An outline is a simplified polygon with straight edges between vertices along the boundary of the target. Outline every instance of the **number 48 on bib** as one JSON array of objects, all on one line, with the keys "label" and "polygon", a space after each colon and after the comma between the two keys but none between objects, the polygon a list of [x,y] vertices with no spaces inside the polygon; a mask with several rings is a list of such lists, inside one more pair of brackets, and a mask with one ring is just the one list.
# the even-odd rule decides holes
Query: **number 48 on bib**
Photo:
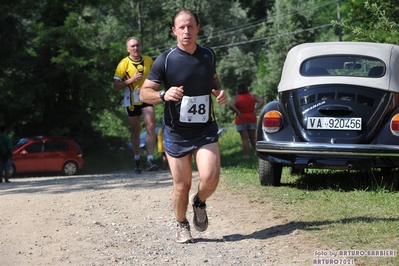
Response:
[{"label": "number 48 on bib", "polygon": [[180,114],[180,119],[179,117],[180,122],[189,123],[207,123],[209,116],[209,95],[204,95],[202,96],[183,96],[181,105]]}]

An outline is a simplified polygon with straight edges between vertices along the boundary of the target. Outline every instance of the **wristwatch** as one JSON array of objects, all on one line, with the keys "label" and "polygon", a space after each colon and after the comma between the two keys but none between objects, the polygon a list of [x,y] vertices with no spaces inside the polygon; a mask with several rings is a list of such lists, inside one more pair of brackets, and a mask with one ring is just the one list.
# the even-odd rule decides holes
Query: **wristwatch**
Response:
[{"label": "wristwatch", "polygon": [[162,101],[165,101],[165,97],[164,99],[165,95],[165,90],[161,90],[163,91],[160,91],[159,95]]}]

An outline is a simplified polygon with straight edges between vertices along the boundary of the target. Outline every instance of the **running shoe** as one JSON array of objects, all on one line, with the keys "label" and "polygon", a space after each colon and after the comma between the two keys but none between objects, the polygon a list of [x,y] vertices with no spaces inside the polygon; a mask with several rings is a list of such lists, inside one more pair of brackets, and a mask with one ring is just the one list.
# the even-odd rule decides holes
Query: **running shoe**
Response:
[{"label": "running shoe", "polygon": [[158,166],[153,162],[155,161],[151,160],[147,162],[147,166],[146,170],[149,171],[158,171]]},{"label": "running shoe", "polygon": [[192,238],[190,229],[190,225],[188,221],[184,222],[186,223],[181,223],[177,222],[176,229],[176,241],[179,243],[194,243],[194,239]]},{"label": "running shoe", "polygon": [[206,230],[208,226],[208,218],[206,210],[206,206],[205,202],[202,206],[196,206],[195,201],[196,203],[196,200],[197,194],[194,194],[190,196],[190,203],[192,204],[193,208],[194,215],[193,218],[193,223],[194,227],[197,231],[202,232]]},{"label": "running shoe", "polygon": [[140,160],[135,160],[135,166],[134,171],[136,174],[140,174],[142,173],[142,169]]}]

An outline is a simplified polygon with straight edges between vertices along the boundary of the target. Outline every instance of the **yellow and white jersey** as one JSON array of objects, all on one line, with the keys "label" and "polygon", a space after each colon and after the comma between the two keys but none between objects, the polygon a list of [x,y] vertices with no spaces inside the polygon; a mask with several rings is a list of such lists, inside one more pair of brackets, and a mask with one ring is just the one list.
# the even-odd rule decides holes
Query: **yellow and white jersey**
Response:
[{"label": "yellow and white jersey", "polygon": [[140,89],[149,73],[153,63],[153,59],[151,57],[142,55],[140,61],[135,61],[129,58],[129,55],[121,60],[117,67],[114,75],[114,79],[123,81],[128,79],[134,76],[137,72],[141,72],[143,74],[143,78],[139,81],[131,83],[130,85],[124,88],[124,107],[136,105],[141,105],[142,103],[140,100]]}]

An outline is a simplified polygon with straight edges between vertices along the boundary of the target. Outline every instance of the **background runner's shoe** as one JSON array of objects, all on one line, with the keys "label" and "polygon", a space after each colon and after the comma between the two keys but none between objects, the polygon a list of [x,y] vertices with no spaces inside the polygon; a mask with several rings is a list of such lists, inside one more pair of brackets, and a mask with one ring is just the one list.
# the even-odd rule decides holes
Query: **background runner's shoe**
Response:
[{"label": "background runner's shoe", "polygon": [[147,166],[146,170],[149,171],[158,171],[158,166],[151,160],[147,162]]},{"label": "background runner's shoe", "polygon": [[140,160],[135,160],[135,163],[136,165],[134,169],[134,172],[138,174],[141,174],[142,170],[141,164]]},{"label": "background runner's shoe", "polygon": [[190,203],[192,204],[193,208],[194,215],[193,219],[193,223],[194,227],[196,230],[201,232],[206,230],[208,226],[208,219],[206,210],[206,206],[204,203],[204,206],[195,206],[195,201],[197,194],[194,194],[190,196]]},{"label": "background runner's shoe", "polygon": [[179,243],[194,243],[194,240],[191,235],[190,226],[188,222],[184,223],[181,223],[177,222],[176,231],[176,241]]}]

